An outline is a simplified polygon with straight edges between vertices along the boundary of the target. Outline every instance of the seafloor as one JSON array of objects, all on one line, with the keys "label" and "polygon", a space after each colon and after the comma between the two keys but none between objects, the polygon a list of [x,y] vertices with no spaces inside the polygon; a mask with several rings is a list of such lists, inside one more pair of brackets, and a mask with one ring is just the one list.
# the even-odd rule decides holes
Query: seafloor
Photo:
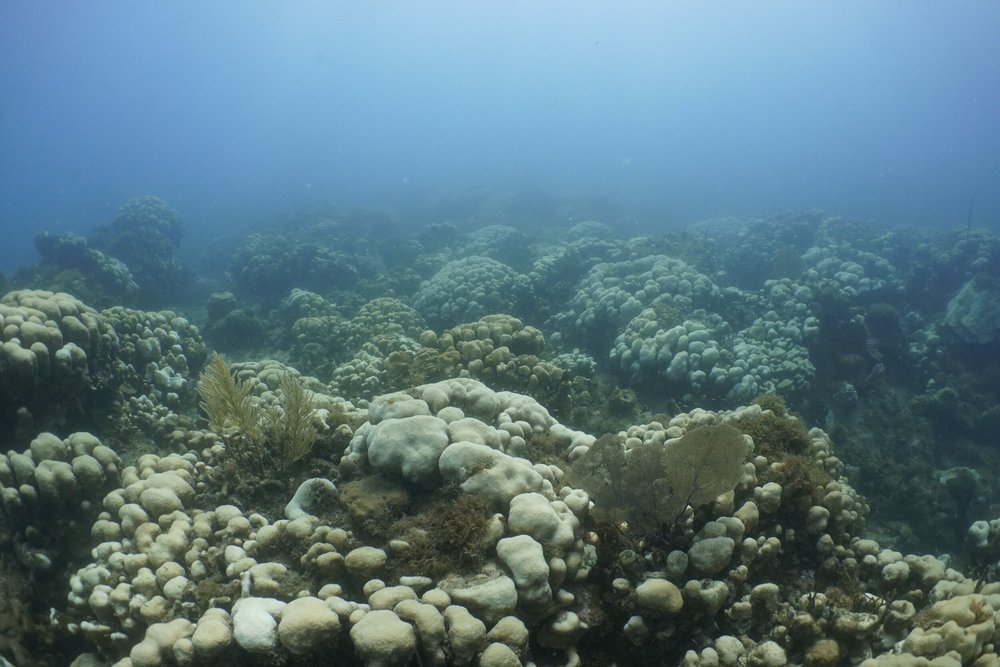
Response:
[{"label": "seafloor", "polygon": [[807,212],[757,219],[709,220],[680,231],[638,234],[626,219],[589,220],[585,205],[498,197],[478,207],[446,206],[425,223],[371,208],[293,213],[247,234],[204,236],[185,252],[185,221],[163,201],[142,196],[88,236],[39,233],[39,262],[0,281],[0,569],[0,656],[13,665],[468,665],[905,666],[1000,665],[1000,500],[997,475],[1000,444],[1000,235],[968,224],[952,231],[882,226]]}]

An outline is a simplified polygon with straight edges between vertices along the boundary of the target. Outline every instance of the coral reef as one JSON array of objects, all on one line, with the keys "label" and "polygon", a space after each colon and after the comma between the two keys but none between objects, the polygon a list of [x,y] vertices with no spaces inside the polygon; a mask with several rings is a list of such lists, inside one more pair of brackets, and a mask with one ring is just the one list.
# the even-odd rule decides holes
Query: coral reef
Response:
[{"label": "coral reef", "polygon": [[251,387],[247,381],[235,378],[221,356],[215,352],[199,379],[198,389],[202,399],[201,406],[208,417],[211,428],[225,441],[227,452],[231,452],[241,466],[262,477],[273,472],[282,475],[292,466],[307,456],[313,445],[316,435],[316,429],[313,423],[317,416],[307,392],[288,372],[280,380],[280,402],[277,406],[268,405],[253,395]]},{"label": "coral reef", "polygon": [[317,245],[304,236],[288,238],[284,236],[256,234],[250,237],[236,252],[230,269],[237,294],[264,303],[275,302],[294,288],[310,290],[328,290],[334,287],[349,288],[357,284],[358,272],[348,256],[331,248]]},{"label": "coral reef", "polygon": [[49,264],[62,270],[67,269],[79,271],[86,280],[101,286],[109,297],[128,298],[136,293],[139,289],[128,266],[119,259],[107,255],[99,250],[90,247],[86,239],[70,232],[54,235],[42,231],[35,237],[34,242],[43,264]]},{"label": "coral reef", "polygon": [[452,326],[460,322],[467,321],[492,313],[509,313],[517,315],[527,287],[524,277],[505,264],[483,256],[472,256],[450,262],[421,285],[413,297],[413,304],[432,327]]},{"label": "coral reef", "polygon": [[[836,664],[850,656],[870,656],[869,665],[956,655],[964,662],[992,655],[995,584],[979,585],[931,556],[902,555],[861,537],[869,506],[848,484],[827,435],[817,428],[807,432],[774,398],[729,412],[691,411],[665,422],[634,426],[604,441],[558,424],[539,403],[523,395],[494,391],[471,379],[454,379],[381,396],[371,402],[339,464],[339,480],[304,483],[283,513],[213,503],[225,441],[181,455],[145,455],[118,473],[117,457],[89,435],[62,440],[41,435],[32,446],[32,459],[49,460],[50,452],[89,451],[104,479],[122,484],[106,495],[94,520],[92,557],[70,579],[69,626],[98,653],[123,665],[157,665],[168,656],[185,663],[316,659],[320,655],[358,655],[369,664],[403,663],[416,657],[428,664],[495,664],[612,659],[629,664]],[[645,523],[644,513],[611,511],[634,484],[602,489],[595,476],[613,450],[665,472],[653,486],[673,496],[669,540]],[[540,437],[594,494],[569,486],[564,468],[523,458]],[[795,425],[769,431],[770,444],[761,449],[742,427],[766,420],[787,420]],[[2,481],[10,485],[21,464],[11,458]],[[973,531],[978,544],[991,543],[992,526]]]},{"label": "coral reef", "polygon": [[65,422],[72,413],[79,418],[92,393],[102,383],[102,375],[108,371],[109,357],[117,352],[118,342],[114,331],[97,312],[68,294],[43,291],[17,290],[6,294],[0,302],[0,329],[4,338],[0,354],[0,431],[27,433],[34,429],[45,429]]},{"label": "coral reef", "polygon": [[123,263],[134,277],[145,302],[156,305],[170,302],[191,280],[191,275],[181,267],[176,253],[184,233],[184,224],[181,216],[158,197],[145,196],[132,199],[121,206],[111,222],[96,229],[91,240],[91,245]]},{"label": "coral reef", "polygon": [[206,348],[196,327],[172,311],[148,312],[117,306],[99,313],[67,294],[35,290],[18,290],[8,293],[0,303],[4,342],[0,354],[0,405],[0,433],[13,434],[25,443],[39,430],[58,428],[89,428],[108,419],[113,422],[108,435],[161,430],[170,416],[196,405],[196,393],[191,382],[206,357]]},{"label": "coral reef", "polygon": [[995,278],[982,275],[965,282],[948,304],[943,321],[944,325],[952,330],[964,340],[976,343],[990,343],[995,341],[1000,333],[1000,299],[997,295],[1000,286]]},{"label": "coral reef", "polygon": [[[998,399],[995,286],[1000,277],[1000,242],[986,232],[905,234],[811,212],[756,220],[709,220],[684,233],[616,240],[610,227],[593,221],[529,236],[509,213],[525,202],[476,209],[477,226],[445,217],[406,238],[390,216],[356,211],[293,220],[247,239],[232,259],[233,276],[191,304],[205,333],[180,310],[95,309],[69,293],[17,289],[0,300],[0,658],[26,665],[306,665],[310,664],[803,666],[1000,665],[1000,504],[996,499]],[[47,262],[79,263],[62,274],[112,293],[118,260],[144,289],[142,276],[167,275],[182,230],[179,217],[157,199],[128,203],[96,243],[67,235],[42,237]],[[125,261],[140,246],[150,249],[149,264]],[[220,347],[241,351],[246,361],[218,357]]]},{"label": "coral reef", "polygon": [[257,316],[253,309],[241,304],[231,292],[214,292],[209,297],[206,307],[208,318],[204,333],[205,337],[216,350],[227,352],[239,350],[249,350],[260,348],[266,339],[265,323]]}]

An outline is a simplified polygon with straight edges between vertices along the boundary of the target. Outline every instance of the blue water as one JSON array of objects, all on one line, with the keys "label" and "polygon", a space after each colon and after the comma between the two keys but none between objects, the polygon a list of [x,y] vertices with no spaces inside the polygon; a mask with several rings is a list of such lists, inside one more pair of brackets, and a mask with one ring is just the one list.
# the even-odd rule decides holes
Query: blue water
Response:
[{"label": "blue water", "polygon": [[976,225],[995,226],[1000,220],[1000,39],[1000,5],[994,2],[764,3],[446,2],[295,2],[45,3],[8,1],[0,4],[0,271],[36,261],[31,237],[40,229],[86,231],[112,218],[116,207],[134,195],[157,194],[183,214],[190,227],[185,243],[312,202],[406,206],[469,187],[515,187],[611,198],[650,228],[724,215],[750,216],[806,207],[893,224],[965,226],[971,203]]}]

